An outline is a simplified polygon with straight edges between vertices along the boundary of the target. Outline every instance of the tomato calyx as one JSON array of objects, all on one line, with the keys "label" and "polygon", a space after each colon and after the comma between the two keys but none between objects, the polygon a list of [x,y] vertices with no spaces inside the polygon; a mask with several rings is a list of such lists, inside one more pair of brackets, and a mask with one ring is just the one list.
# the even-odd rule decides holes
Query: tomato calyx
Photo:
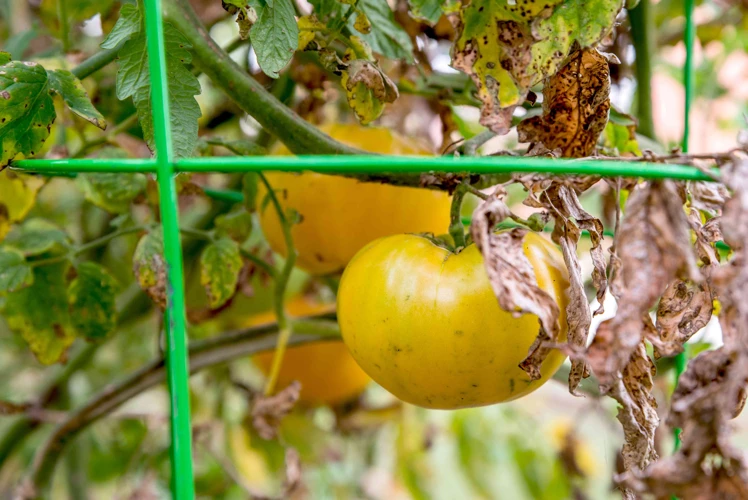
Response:
[{"label": "tomato calyx", "polygon": [[455,245],[453,237],[448,233],[437,235],[430,233],[412,233],[418,236],[422,237],[428,240],[433,244],[448,251],[452,254],[459,254],[465,247]]}]

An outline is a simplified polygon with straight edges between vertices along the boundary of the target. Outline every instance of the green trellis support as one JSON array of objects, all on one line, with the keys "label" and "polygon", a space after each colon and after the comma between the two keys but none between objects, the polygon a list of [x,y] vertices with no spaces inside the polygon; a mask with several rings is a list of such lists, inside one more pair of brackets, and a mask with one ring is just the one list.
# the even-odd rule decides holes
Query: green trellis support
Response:
[{"label": "green trellis support", "polygon": [[[283,171],[312,171],[324,173],[410,173],[433,172],[512,173],[534,172],[561,175],[593,175],[700,181],[712,181],[712,177],[689,166],[657,163],[596,160],[557,160],[544,158],[488,157],[403,157],[363,155],[359,156],[237,157],[175,159],[171,137],[169,118],[168,81],[166,71],[161,0],[145,0],[147,43],[150,71],[156,151],[154,159],[86,159],[24,160],[13,162],[12,168],[29,172],[66,175],[83,172],[151,173],[157,175],[167,271],[167,311],[164,318],[167,334],[166,360],[171,414],[171,434],[172,496],[178,500],[194,500],[194,486],[189,391],[189,378],[183,264],[179,229],[177,196],[174,175],[180,172],[244,172],[268,170]],[[688,150],[689,116],[693,94],[693,48],[695,33],[693,18],[694,0],[685,0],[686,27],[685,38],[687,56],[684,72],[686,94],[683,151]],[[210,196],[237,202],[241,201],[241,193],[205,189]],[[685,369],[685,357],[681,355],[677,362],[677,375]]]}]

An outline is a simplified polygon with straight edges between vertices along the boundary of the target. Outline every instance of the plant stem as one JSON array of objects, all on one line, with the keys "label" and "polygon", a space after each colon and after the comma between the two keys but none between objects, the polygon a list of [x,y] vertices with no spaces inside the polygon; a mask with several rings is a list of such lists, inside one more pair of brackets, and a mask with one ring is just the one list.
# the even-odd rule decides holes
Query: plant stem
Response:
[{"label": "plant stem", "polygon": [[219,87],[245,111],[251,115],[266,129],[281,140],[293,153],[300,154],[308,153],[321,154],[354,154],[363,152],[337,142],[300,117],[274,97],[258,82],[250,76],[221,49],[211,38],[187,0],[167,0],[165,4],[167,18],[192,44],[195,57],[195,64]]},{"label": "plant stem", "polygon": [[243,257],[250,261],[256,266],[261,269],[273,279],[277,279],[277,273],[276,269],[263,260],[258,257],[245,249],[240,248],[240,252]]},{"label": "plant stem", "polygon": [[67,0],[57,0],[57,12],[60,25],[60,35],[63,53],[68,53],[70,50],[70,30],[69,19],[67,11]]},{"label": "plant stem", "polygon": [[655,133],[653,119],[651,87],[652,71],[652,63],[651,59],[654,48],[655,36],[650,0],[640,0],[637,7],[628,11],[632,37],[636,55],[635,63],[637,83],[637,117],[638,121],[637,132],[655,140]]},{"label": "plant stem", "polygon": [[71,71],[78,79],[84,79],[114,61],[117,57],[119,51],[125,42],[123,42],[117,46],[111,49],[106,49],[98,52],[82,62]]},{"label": "plant stem", "polygon": [[210,241],[214,240],[213,234],[209,231],[182,227],[179,231],[184,235],[203,240]]},{"label": "plant stem", "polygon": [[291,331],[287,323],[284,303],[285,293],[289,279],[297,258],[297,252],[294,245],[291,230],[291,223],[286,216],[282,207],[271,185],[263,173],[257,173],[263,183],[274,206],[283,230],[286,249],[286,260],[280,274],[276,279],[274,291],[274,306],[276,318],[280,332],[272,363],[271,370],[264,391],[265,396],[271,395],[274,391]]},{"label": "plant stem", "polygon": [[490,130],[486,130],[469,139],[465,141],[460,148],[465,156],[475,156],[478,148],[496,136],[496,134]]},{"label": "plant stem", "polygon": [[92,249],[97,248],[106,244],[112,240],[121,236],[141,231],[146,230],[147,226],[133,226],[135,227],[126,228],[110,233],[85,244],[81,245],[64,255],[49,258],[31,262],[28,264],[32,267],[36,267],[54,264],[67,260],[84,253]]},{"label": "plant stem", "polygon": [[449,232],[454,242],[455,250],[458,252],[466,246],[465,233],[465,229],[461,219],[461,209],[464,198],[468,191],[467,185],[463,183],[459,183],[456,188],[453,195],[450,213],[450,221]]}]

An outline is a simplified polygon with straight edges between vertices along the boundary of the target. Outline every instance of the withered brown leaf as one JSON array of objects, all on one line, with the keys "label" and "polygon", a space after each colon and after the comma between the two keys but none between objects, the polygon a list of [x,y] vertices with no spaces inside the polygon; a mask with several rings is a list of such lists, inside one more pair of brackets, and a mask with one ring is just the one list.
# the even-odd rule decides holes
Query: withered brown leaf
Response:
[{"label": "withered brown leaf", "polygon": [[508,208],[500,196],[492,196],[474,210],[471,228],[471,235],[483,257],[489,280],[501,307],[515,315],[530,313],[536,315],[540,321],[540,332],[527,357],[520,366],[534,379],[540,378],[540,365],[552,348],[547,344],[557,340],[560,329],[558,320],[560,313],[559,308],[554,299],[539,287],[532,266],[523,251],[523,243],[527,230],[519,228],[499,233],[493,232],[496,225],[511,214]]},{"label": "withered brown leaf", "polygon": [[292,410],[299,398],[301,389],[301,385],[298,381],[294,381],[288,386],[274,395],[270,396],[259,396],[253,399],[252,404],[252,422],[260,437],[267,440],[274,439],[277,435],[278,429],[282,419],[286,415]]},{"label": "withered brown leaf", "polygon": [[637,187],[631,194],[627,203],[626,212],[616,243],[617,256],[620,260],[619,285],[621,295],[616,316],[601,325],[613,331],[608,337],[596,336],[588,351],[588,359],[595,374],[603,385],[612,384],[629,361],[630,357],[641,342],[644,335],[644,325],[643,318],[654,305],[671,281],[681,272],[694,281],[701,281],[691,249],[687,220],[682,201],[672,181],[646,183]]},{"label": "withered brown leaf", "polygon": [[711,290],[707,283],[695,283],[678,279],[671,283],[665,291],[658,305],[656,316],[656,336],[648,337],[654,348],[655,359],[664,356],[672,356],[683,351],[683,344],[708,323],[711,318],[713,310],[713,302]]},{"label": "withered brown leaf", "polygon": [[607,124],[610,105],[610,76],[608,60],[594,48],[585,48],[572,53],[567,62],[559,71],[546,82],[544,89],[543,114],[523,120],[517,127],[520,142],[541,143],[549,150],[561,149],[561,156],[578,158],[592,155],[599,137]]}]

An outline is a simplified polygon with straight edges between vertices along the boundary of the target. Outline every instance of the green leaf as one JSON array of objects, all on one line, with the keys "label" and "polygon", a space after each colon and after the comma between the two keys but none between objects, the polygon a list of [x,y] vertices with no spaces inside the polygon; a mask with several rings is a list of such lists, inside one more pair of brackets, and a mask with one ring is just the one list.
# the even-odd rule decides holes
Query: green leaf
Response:
[{"label": "green leaf", "polygon": [[223,305],[234,296],[243,262],[240,254],[239,245],[234,241],[228,238],[220,238],[206,247],[201,256],[201,284],[205,287],[209,300],[210,307],[215,310]]},{"label": "green leaf", "polygon": [[74,76],[70,71],[64,70],[48,71],[50,89],[61,96],[71,111],[80,117],[88,121],[102,130],[106,129],[106,121],[99,111],[94,107],[87,93],[79,79]]},{"label": "green leaf", "polygon": [[101,44],[102,49],[112,49],[116,47],[125,40],[129,40],[134,35],[140,31],[141,23],[141,18],[139,10],[135,5],[129,4],[124,4],[121,9],[119,17],[115,25]]},{"label": "green leaf", "polygon": [[67,295],[72,324],[79,334],[88,340],[101,340],[109,336],[115,329],[117,322],[116,295],[119,290],[119,285],[116,279],[103,267],[93,262],[84,262],[77,267],[77,275],[68,288]]},{"label": "green leaf", "polygon": [[244,196],[244,206],[251,214],[256,210],[256,200],[258,192],[259,175],[255,172],[247,172],[243,179],[243,187],[242,192]]},{"label": "green leaf", "polygon": [[68,309],[66,275],[70,264],[66,262],[33,268],[33,284],[27,287],[7,295],[3,316],[12,331],[22,336],[38,359],[42,364],[52,364],[63,359],[68,348],[73,342],[75,337],[72,331]]},{"label": "green leaf", "polygon": [[53,251],[57,253],[63,252],[69,248],[70,243],[66,233],[50,222],[42,219],[30,219],[8,237],[7,242],[21,252],[24,256],[29,257],[38,256]]},{"label": "green leaf", "polygon": [[461,8],[452,15],[458,20],[457,36],[452,49],[452,66],[471,76],[477,86],[479,99],[483,102],[481,123],[497,134],[506,134],[511,127],[511,119],[515,108],[523,103],[531,87],[555,74],[569,54],[574,42],[578,42],[582,48],[594,45],[610,31],[622,6],[622,0],[532,0],[511,3],[501,0],[463,0]]},{"label": "green leaf", "polygon": [[[191,63],[192,57],[189,51],[191,46],[186,38],[171,25],[165,24],[165,44],[167,68],[169,79],[170,119],[175,155],[180,158],[191,156],[196,148],[198,137],[198,120],[201,115],[200,108],[194,96],[200,94],[201,90],[199,82],[186,66]],[[117,96],[121,101],[131,97],[136,107],[146,141],[150,149],[154,151],[154,131],[150,93],[150,86],[145,34],[141,33],[124,44],[119,53],[119,70],[117,74]]]},{"label": "green leaf", "polygon": [[92,174],[80,174],[77,180],[81,186],[87,200],[93,204],[111,213],[124,213],[129,211],[132,201],[145,191],[147,183],[146,175],[140,174],[90,173]]},{"label": "green leaf", "polygon": [[277,0],[268,3],[259,14],[257,21],[252,27],[250,33],[250,38],[257,57],[258,64],[265,74],[273,78],[279,78],[279,73],[290,61],[298,45],[299,33],[295,17],[295,11],[291,0]]},{"label": "green leaf", "polygon": [[139,285],[161,309],[166,309],[166,266],[163,251],[163,240],[161,232],[157,230],[148,233],[141,238],[136,247],[133,257],[133,270]]},{"label": "green leaf", "polygon": [[639,147],[635,130],[635,126],[627,126],[609,121],[601,137],[601,142],[606,150],[606,154],[612,156],[641,156],[642,153]]},{"label": "green leaf", "polygon": [[[344,5],[340,2],[336,0],[310,0],[310,4],[313,6],[315,15],[316,14],[319,19],[326,19],[330,18],[339,20],[342,16]],[[337,29],[337,23],[331,23],[330,29]]]},{"label": "green leaf", "polygon": [[[395,21],[393,13],[386,0],[359,0],[358,6],[371,23],[372,29],[369,34],[362,34],[361,38],[369,44],[373,51],[391,59],[402,59],[408,62],[413,62],[413,47],[409,36],[399,24]],[[349,28],[354,29],[355,19],[349,19]]]},{"label": "green leaf", "polygon": [[11,61],[12,57],[10,53],[4,51],[0,51],[0,66],[8,64]]},{"label": "green leaf", "polygon": [[410,10],[410,14],[416,19],[427,22],[431,26],[435,25],[439,20],[443,14],[442,9],[442,0],[409,0]]},{"label": "green leaf", "polygon": [[215,221],[215,225],[219,232],[226,235],[239,243],[244,242],[250,235],[253,225],[253,220],[252,215],[243,207],[239,209],[217,217]]},{"label": "green leaf", "polygon": [[241,156],[255,156],[268,154],[267,153],[266,149],[252,141],[245,139],[227,141],[220,138],[212,138],[208,141],[210,145],[223,147],[235,154]]},{"label": "green leaf", "polygon": [[33,157],[40,149],[50,134],[50,129],[56,118],[53,101],[50,95],[49,79],[46,70],[38,63],[13,61],[0,67],[0,148],[0,170],[18,156]]},{"label": "green leaf", "polygon": [[0,248],[0,295],[9,292],[14,292],[23,288],[29,286],[33,283],[33,277],[32,268],[26,263],[25,258],[22,252],[12,247]]},{"label": "green leaf", "polygon": [[10,225],[23,220],[34,205],[38,188],[29,186],[26,180],[29,177],[12,172],[8,169],[0,171],[0,243],[4,239],[10,229]]}]

